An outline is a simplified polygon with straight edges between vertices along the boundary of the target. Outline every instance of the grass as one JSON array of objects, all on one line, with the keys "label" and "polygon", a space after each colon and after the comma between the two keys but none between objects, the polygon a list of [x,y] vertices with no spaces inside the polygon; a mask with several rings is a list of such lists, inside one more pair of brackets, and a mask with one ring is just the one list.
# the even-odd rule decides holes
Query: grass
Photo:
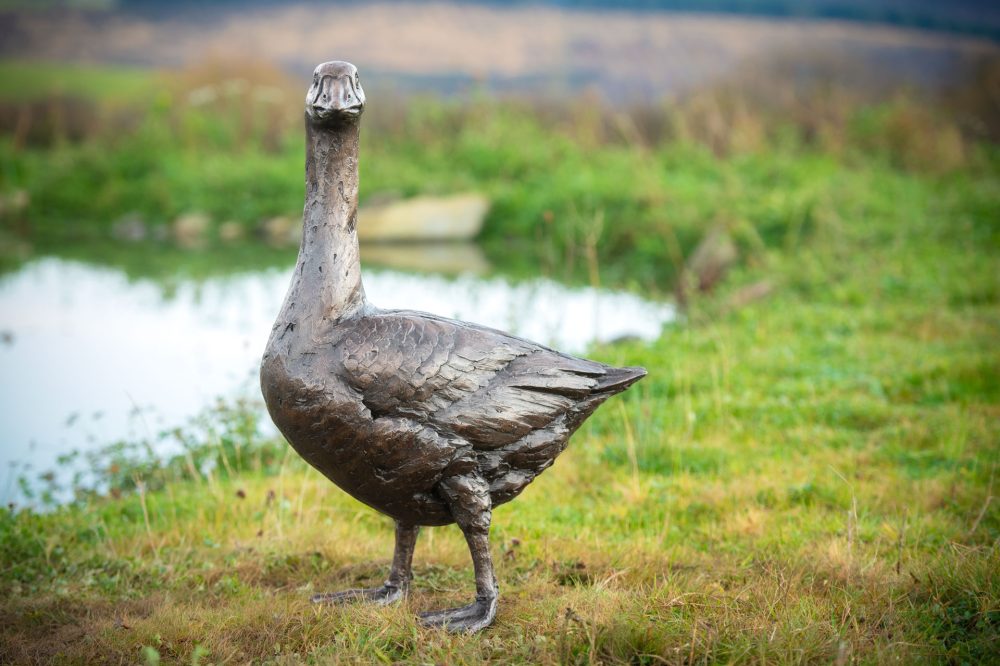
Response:
[{"label": "grass", "polygon": [[[785,663],[995,663],[1000,641],[1000,506],[995,498],[1000,447],[1000,187],[994,148],[970,143],[963,161],[943,170],[917,167],[891,151],[788,146],[769,138],[765,149],[714,152],[698,142],[674,141],[653,147],[600,141],[587,150],[516,109],[491,111],[443,140],[433,136],[446,123],[430,105],[401,120],[406,131],[368,148],[387,160],[367,156],[365,179],[408,189],[419,183],[488,184],[508,225],[489,232],[512,244],[540,237],[544,253],[534,270],[559,272],[570,259],[586,264],[587,244],[599,241],[598,280],[613,281],[604,258],[619,255],[636,267],[621,278],[639,288],[667,289],[659,276],[711,225],[724,225],[737,241],[741,260],[714,293],[691,301],[685,324],[667,329],[655,343],[626,343],[594,349],[592,356],[611,363],[646,365],[650,377],[604,407],[580,430],[563,456],[517,500],[496,510],[492,538],[502,595],[497,625],[471,638],[417,628],[414,612],[466,602],[473,592],[467,549],[456,528],[426,529],[417,544],[414,593],[402,607],[315,609],[307,603],[310,592],[381,582],[389,564],[392,536],[390,521],[350,499],[277,442],[264,440],[243,410],[213,413],[184,436],[191,454],[163,464],[116,449],[95,463],[109,485],[49,511],[11,510],[0,515],[0,661],[51,663],[372,663]],[[770,297],[749,302],[746,289],[765,281],[774,286]],[[502,143],[518,127],[525,145]],[[26,156],[20,183],[33,187]],[[188,179],[179,161],[164,169]]]},{"label": "grass", "polygon": [[153,91],[153,82],[147,72],[140,69],[117,66],[56,62],[36,62],[0,61],[0,99],[18,101],[57,96],[77,96],[104,101],[125,101],[136,102]]},{"label": "grass", "polygon": [[[5,513],[0,527],[3,658],[7,661],[215,662],[614,663],[991,661],[1000,640],[1000,514],[995,498],[1000,436],[1000,319],[996,242],[996,183],[989,179],[928,184],[904,173],[890,177],[863,172],[834,174],[852,185],[854,218],[820,211],[809,231],[770,245],[755,265],[742,266],[717,296],[696,303],[687,326],[668,329],[658,342],[595,349],[606,362],[646,364],[651,376],[605,407],[581,430],[559,462],[514,502],[497,510],[492,540],[503,596],[497,627],[477,637],[455,637],[415,627],[414,612],[461,602],[472,593],[468,555],[456,529],[426,529],[417,548],[415,593],[401,608],[312,609],[309,592],[373,583],[384,577],[391,549],[390,521],[351,500],[279,445],[256,443],[253,428],[229,429],[227,418],[192,440],[228,454],[231,465],[197,463],[118,479],[121,497],[94,498],[46,513]],[[782,285],[772,299],[723,313],[733,291],[764,276]],[[236,464],[237,445],[252,453]],[[146,490],[135,493],[135,478],[146,479]]]},{"label": "grass", "polygon": [[647,363],[651,376],[630,395],[605,407],[558,462],[518,500],[496,511],[493,539],[503,596],[497,627],[478,637],[453,637],[416,628],[412,613],[459,602],[472,593],[466,550],[456,529],[426,529],[417,551],[417,583],[411,600],[400,609],[312,609],[308,592],[378,582],[385,573],[391,547],[390,522],[355,502],[289,455],[224,479],[218,473],[171,481],[159,490],[88,502],[46,514],[23,512],[3,516],[3,646],[6,661],[135,661],[150,647],[167,661],[245,662],[406,661],[420,663],[530,662],[537,663],[829,662],[845,657],[866,662],[925,659],[975,663],[995,654],[1000,624],[1000,515],[991,503],[997,462],[997,311],[979,306],[960,314],[921,307],[814,303],[786,297],[710,324],[669,331],[655,346],[605,349],[606,361]]}]

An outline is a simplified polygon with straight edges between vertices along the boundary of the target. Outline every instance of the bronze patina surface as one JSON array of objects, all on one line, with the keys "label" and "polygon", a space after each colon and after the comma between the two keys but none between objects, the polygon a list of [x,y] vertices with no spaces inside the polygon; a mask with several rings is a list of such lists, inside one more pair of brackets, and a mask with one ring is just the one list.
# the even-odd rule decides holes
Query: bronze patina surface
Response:
[{"label": "bronze patina surface", "polygon": [[414,311],[380,309],[367,302],[362,284],[356,225],[358,200],[358,140],[365,99],[356,67],[347,62],[328,62],[317,66],[306,99],[307,165],[302,241],[291,284],[271,334],[261,366],[261,386],[270,415],[287,440],[302,457],[346,492],[396,521],[396,549],[388,579],[381,587],[315,595],[316,603],[363,601],[385,604],[400,600],[408,591],[413,550],[420,527],[457,523],[467,539],[474,567],[477,596],[468,606],[422,614],[421,623],[457,631],[477,631],[491,624],[496,614],[498,590],[488,544],[492,507],[513,499],[564,450],[570,436],[601,403],[646,375],[639,367],[618,368],[565,354],[497,330]]}]

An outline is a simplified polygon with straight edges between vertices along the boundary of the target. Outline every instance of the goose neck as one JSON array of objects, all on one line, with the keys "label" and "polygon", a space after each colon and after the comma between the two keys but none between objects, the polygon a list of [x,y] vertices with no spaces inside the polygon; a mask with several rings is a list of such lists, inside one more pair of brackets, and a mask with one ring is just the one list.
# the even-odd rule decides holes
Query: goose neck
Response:
[{"label": "goose neck", "polygon": [[307,120],[306,202],[303,217],[303,231],[296,272],[304,290],[299,299],[310,309],[319,307],[322,320],[338,320],[350,316],[365,305],[365,295],[361,280],[359,249],[356,228],[358,201],[358,160],[359,122],[352,122],[334,127],[316,128]]}]

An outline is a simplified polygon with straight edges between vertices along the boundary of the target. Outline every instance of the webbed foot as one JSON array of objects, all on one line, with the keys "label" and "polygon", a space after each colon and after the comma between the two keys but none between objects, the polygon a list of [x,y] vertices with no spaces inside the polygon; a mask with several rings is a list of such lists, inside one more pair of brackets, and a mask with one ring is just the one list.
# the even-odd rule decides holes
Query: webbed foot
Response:
[{"label": "webbed foot", "polygon": [[493,623],[497,609],[497,594],[484,597],[480,596],[471,604],[457,608],[421,613],[419,619],[420,624],[426,627],[441,627],[452,633],[476,633]]},{"label": "webbed foot", "polygon": [[311,602],[315,604],[330,605],[336,605],[354,603],[371,603],[381,606],[392,604],[402,600],[406,595],[406,588],[385,584],[376,588],[367,588],[351,589],[338,592],[316,594],[311,597]]},{"label": "webbed foot", "polygon": [[438,492],[447,502],[454,518],[465,536],[473,562],[477,594],[474,603],[462,607],[424,613],[419,616],[419,622],[426,627],[441,627],[452,633],[475,633],[491,625],[497,613],[498,589],[489,548],[488,536],[491,518],[491,503],[488,484],[478,475],[451,477],[441,481],[437,487]]},{"label": "webbed foot", "polygon": [[396,521],[396,541],[393,562],[388,579],[380,587],[352,589],[331,593],[316,594],[311,597],[312,604],[337,605],[353,603],[370,603],[381,606],[397,603],[406,597],[412,576],[411,569],[412,558],[419,527]]}]

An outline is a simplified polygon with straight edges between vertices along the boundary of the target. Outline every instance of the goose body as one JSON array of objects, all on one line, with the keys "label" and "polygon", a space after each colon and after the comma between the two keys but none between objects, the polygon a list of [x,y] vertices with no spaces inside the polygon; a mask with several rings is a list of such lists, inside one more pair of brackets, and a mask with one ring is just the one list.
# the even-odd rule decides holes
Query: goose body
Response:
[{"label": "goose body", "polygon": [[[487,481],[492,507],[514,498],[563,451],[571,433],[606,399],[643,375],[637,369],[618,369],[566,355],[495,330],[411,311],[365,310],[298,346],[279,335],[265,365],[265,395],[276,423],[301,456],[353,497],[396,519],[423,525],[442,525],[455,522],[446,501],[435,493],[435,487],[445,477],[473,473]],[[304,350],[315,339],[316,352]],[[290,353],[274,353],[275,346]]]},{"label": "goose body", "polygon": [[297,453],[353,497],[396,520],[396,551],[389,579],[382,587],[316,596],[314,602],[335,603],[363,600],[386,604],[404,597],[410,580],[412,552],[419,527],[457,523],[466,535],[476,570],[477,599],[468,606],[423,615],[424,624],[475,632],[491,623],[496,611],[497,589],[487,544],[492,507],[513,499],[563,451],[571,434],[602,402],[646,375],[642,368],[618,368],[565,354],[498,330],[415,311],[378,309],[367,302],[361,281],[356,229],[358,132],[364,98],[356,68],[348,63],[332,62],[318,66],[307,97],[307,163],[303,239],[289,292],[274,326],[261,365],[261,389],[272,419]]}]

